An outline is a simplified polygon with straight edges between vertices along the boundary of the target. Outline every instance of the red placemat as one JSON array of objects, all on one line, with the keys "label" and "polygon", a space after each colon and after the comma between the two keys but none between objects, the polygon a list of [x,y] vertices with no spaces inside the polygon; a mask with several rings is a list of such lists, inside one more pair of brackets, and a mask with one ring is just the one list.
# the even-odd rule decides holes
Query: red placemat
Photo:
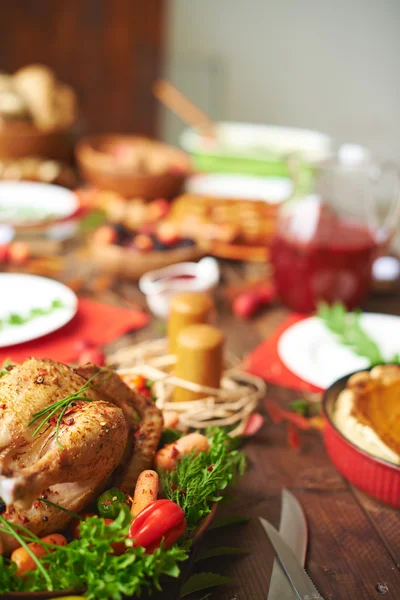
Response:
[{"label": "red placemat", "polygon": [[18,363],[31,356],[50,358],[63,362],[74,362],[77,357],[76,343],[81,339],[100,346],[110,343],[126,332],[145,326],[149,318],[146,313],[105,304],[84,298],[79,298],[78,312],[71,322],[55,332],[30,342],[0,349],[0,363],[9,358]]},{"label": "red placemat", "polygon": [[247,356],[244,362],[245,369],[251,373],[260,377],[273,384],[303,392],[321,392],[321,389],[299,378],[287,368],[279,357],[277,347],[279,339],[283,332],[291,326],[306,317],[295,313],[288,316],[278,328],[273,333],[252,352]]}]

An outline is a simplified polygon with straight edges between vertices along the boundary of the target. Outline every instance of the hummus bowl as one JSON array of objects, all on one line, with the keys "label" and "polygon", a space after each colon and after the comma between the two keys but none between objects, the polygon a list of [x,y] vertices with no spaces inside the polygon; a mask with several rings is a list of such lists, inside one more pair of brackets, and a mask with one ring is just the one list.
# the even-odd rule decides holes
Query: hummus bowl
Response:
[{"label": "hummus bowl", "polygon": [[325,392],[323,399],[323,413],[325,422],[324,433],[324,442],[328,455],[337,469],[346,479],[364,492],[379,500],[400,510],[400,466],[394,462],[380,458],[371,452],[361,448],[351,440],[348,429],[346,437],[335,422],[334,414],[340,394],[346,389],[349,380],[357,371],[341,378],[331,385]]}]

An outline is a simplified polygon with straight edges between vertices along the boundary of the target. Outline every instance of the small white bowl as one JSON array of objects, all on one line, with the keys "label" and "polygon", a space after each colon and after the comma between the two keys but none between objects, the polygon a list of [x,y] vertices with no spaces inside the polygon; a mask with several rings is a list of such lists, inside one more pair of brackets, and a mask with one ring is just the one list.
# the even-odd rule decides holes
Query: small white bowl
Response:
[{"label": "small white bowl", "polygon": [[217,285],[219,280],[220,274],[218,263],[214,258],[206,257],[201,260],[197,263],[191,262],[180,263],[161,269],[149,272],[142,276],[139,281],[139,288],[146,296],[147,303],[153,314],[160,318],[165,319],[168,317],[170,299],[177,294],[184,292],[205,292],[212,291]]}]

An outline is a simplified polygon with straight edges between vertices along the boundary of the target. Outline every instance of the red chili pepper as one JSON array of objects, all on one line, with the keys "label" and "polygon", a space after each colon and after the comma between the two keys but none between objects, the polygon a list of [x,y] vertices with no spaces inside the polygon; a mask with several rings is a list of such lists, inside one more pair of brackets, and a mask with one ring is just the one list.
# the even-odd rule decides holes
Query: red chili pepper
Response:
[{"label": "red chili pepper", "polygon": [[283,410],[280,406],[271,400],[267,399],[265,401],[265,405],[269,415],[274,424],[279,424],[283,422],[284,418],[282,414]]},{"label": "red chili pepper", "polygon": [[289,422],[288,425],[288,440],[289,444],[292,448],[297,449],[300,447],[300,437],[298,432],[296,428],[293,424]]},{"label": "red chili pepper", "polygon": [[254,413],[249,416],[243,434],[245,436],[252,436],[256,434],[260,430],[264,423],[264,417],[259,413]]},{"label": "red chili pepper", "polygon": [[306,430],[317,428],[314,423],[313,419],[310,419],[291,411],[287,410],[283,408],[273,401],[268,398],[265,402],[266,407],[272,421],[276,424],[282,423],[283,421],[287,421],[296,425],[299,429]]},{"label": "red chili pepper", "polygon": [[255,315],[262,308],[270,305],[276,296],[275,288],[269,284],[259,284],[259,285],[241,293],[234,299],[232,307],[234,315],[242,318],[247,319]]},{"label": "red chili pepper", "polygon": [[164,548],[167,549],[183,534],[186,529],[186,521],[183,510],[175,503],[166,499],[161,499],[151,503],[142,511],[137,516],[133,521],[130,528],[128,536],[130,539],[134,539],[134,546],[141,546],[145,548],[147,553],[150,554],[161,545],[164,540]]}]

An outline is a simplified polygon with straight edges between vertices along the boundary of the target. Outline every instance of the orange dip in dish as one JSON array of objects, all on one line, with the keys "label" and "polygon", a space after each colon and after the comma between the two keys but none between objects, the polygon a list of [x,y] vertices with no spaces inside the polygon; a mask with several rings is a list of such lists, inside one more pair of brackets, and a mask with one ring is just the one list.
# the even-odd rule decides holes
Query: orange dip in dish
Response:
[{"label": "orange dip in dish", "polygon": [[350,377],[346,389],[342,391],[337,400],[333,415],[333,421],[341,433],[354,444],[363,450],[377,457],[395,464],[400,464],[400,366],[394,365],[375,366],[371,371],[360,372]]}]

